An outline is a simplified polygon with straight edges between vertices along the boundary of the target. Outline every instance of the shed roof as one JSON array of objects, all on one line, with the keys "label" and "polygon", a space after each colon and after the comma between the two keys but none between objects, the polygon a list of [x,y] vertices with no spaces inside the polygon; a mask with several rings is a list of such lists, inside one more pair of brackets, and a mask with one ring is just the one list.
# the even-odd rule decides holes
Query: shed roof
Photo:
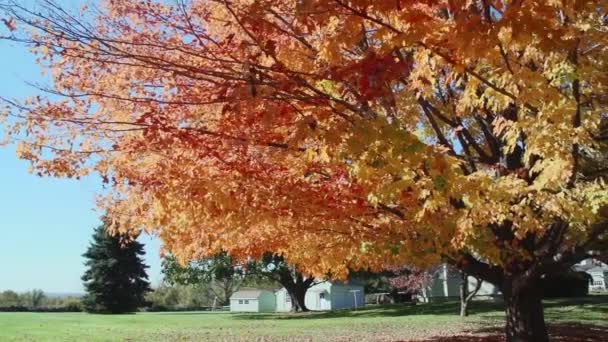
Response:
[{"label": "shed roof", "polygon": [[608,272],[608,267],[602,266],[598,266],[591,268],[585,271],[588,273],[599,273]]},{"label": "shed roof", "polygon": [[574,265],[573,268],[576,272],[577,271],[581,272],[579,271],[585,272],[595,267],[595,265],[591,264],[586,264],[584,265]]},{"label": "shed roof", "polygon": [[258,299],[261,294],[262,294],[263,290],[242,290],[234,293],[230,298],[231,299]]},{"label": "shed roof", "polygon": [[321,288],[311,288],[311,289],[307,291],[312,292],[319,293],[328,292],[327,289]]}]

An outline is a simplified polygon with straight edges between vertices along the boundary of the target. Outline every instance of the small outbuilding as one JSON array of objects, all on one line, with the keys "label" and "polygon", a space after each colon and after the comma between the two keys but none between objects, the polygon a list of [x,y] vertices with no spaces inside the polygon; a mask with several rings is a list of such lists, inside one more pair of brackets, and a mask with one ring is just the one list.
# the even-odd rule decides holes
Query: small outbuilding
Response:
[{"label": "small outbuilding", "polygon": [[608,291],[608,266],[600,265],[587,270],[586,272],[591,276],[589,290],[592,291],[600,291],[604,292]]},{"label": "small outbuilding", "polygon": [[[446,264],[440,264],[431,274],[430,281],[414,296],[416,300],[423,302],[439,301],[443,300],[458,299],[460,296],[460,285],[462,281],[460,272],[450,267]],[[495,286],[488,282],[482,282],[479,290],[474,298],[477,300],[493,300],[501,297],[501,291]],[[470,276],[467,279],[468,291],[474,291],[478,280]]]},{"label": "small outbuilding", "polygon": [[264,290],[242,290],[234,293],[230,299],[230,312],[274,312],[276,305],[275,295],[272,291]]},{"label": "small outbuilding", "polygon": [[590,259],[586,259],[574,267],[574,270],[579,271],[586,272],[590,276],[589,291],[592,292],[608,292],[608,265],[604,263],[597,260]]},{"label": "small outbuilding", "polygon": [[[308,289],[305,295],[305,304],[308,309],[313,310],[328,310],[351,309],[362,308],[365,304],[365,295],[363,286],[357,283],[352,281],[348,283],[325,281],[314,285]],[[292,306],[291,299],[284,287],[275,293],[276,297],[276,311],[281,312],[291,311]]]}]

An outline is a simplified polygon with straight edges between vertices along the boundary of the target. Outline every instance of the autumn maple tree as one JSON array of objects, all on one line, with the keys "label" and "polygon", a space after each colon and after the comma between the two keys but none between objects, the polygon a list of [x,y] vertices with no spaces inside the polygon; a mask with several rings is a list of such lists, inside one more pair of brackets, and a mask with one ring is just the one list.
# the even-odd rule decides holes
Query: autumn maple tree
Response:
[{"label": "autumn maple tree", "polygon": [[168,251],[184,262],[225,250],[234,258],[260,257],[267,249],[279,253],[308,273],[343,278],[349,268],[381,269],[395,264],[427,267],[443,261],[498,287],[505,297],[507,341],[547,341],[547,336],[538,284],[540,278],[591,256],[605,257],[607,239],[605,151],[608,77],[608,5],[605,1],[517,0],[231,0],[124,1],[106,0],[97,6],[70,12],[47,0],[30,10],[15,2],[5,3],[5,38],[29,44],[52,80],[50,86],[40,85],[42,96],[10,101],[5,131],[19,141],[18,153],[38,174],[74,178],[96,171],[112,189],[100,202],[120,227],[137,227],[159,235]]}]

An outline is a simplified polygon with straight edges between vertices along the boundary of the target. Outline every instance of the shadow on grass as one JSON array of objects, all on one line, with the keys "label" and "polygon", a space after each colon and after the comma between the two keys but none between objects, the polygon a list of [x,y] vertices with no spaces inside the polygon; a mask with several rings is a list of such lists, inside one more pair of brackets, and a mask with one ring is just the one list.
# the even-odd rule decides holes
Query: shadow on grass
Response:
[{"label": "shadow on grass", "polygon": [[[570,324],[557,324],[549,325],[548,328],[551,341],[556,342],[599,342],[608,341],[608,327],[588,324],[578,324],[572,323]],[[463,334],[451,336],[438,336],[423,340],[413,341],[408,342],[500,342],[505,341],[503,329],[492,327],[490,328],[483,328],[464,332]]]},{"label": "shadow on grass", "polygon": [[[233,314],[233,318],[250,320],[279,319],[299,320],[304,319],[343,318],[358,318],[391,317],[414,315],[458,315],[460,303],[456,301],[446,301],[425,304],[421,303],[414,305],[402,304],[370,306],[357,310],[342,310],[318,312],[294,313],[271,313]],[[585,311],[599,313],[608,313],[608,296],[588,296],[590,297],[545,300],[544,304],[547,311],[547,318],[559,317],[561,313],[552,313],[550,309],[569,306],[573,306],[578,311]],[[504,306],[502,302],[482,301],[475,301],[470,306],[470,315],[477,315],[488,319],[499,320],[504,318]],[[586,315],[576,315],[572,320],[598,320],[593,318],[586,319]]]},{"label": "shadow on grass", "polygon": [[231,313],[228,311],[167,311],[165,312],[159,311],[157,312],[148,312],[149,314],[160,315],[168,315],[172,316],[183,315],[187,316],[196,315],[208,315],[221,314],[225,314],[227,315]]},{"label": "shadow on grass", "polygon": [[[398,304],[390,305],[370,306],[357,310],[347,310],[325,311],[321,312],[317,311],[302,313],[279,313],[257,314],[234,314],[233,317],[240,319],[260,320],[267,319],[311,319],[334,318],[362,318],[385,317],[392,317],[414,315],[454,315],[459,313],[459,302],[449,301],[447,302],[411,305]],[[471,313],[491,312],[503,309],[501,303],[486,302],[475,303],[475,307]]]},{"label": "shadow on grass", "polygon": [[[545,312],[545,317],[547,321],[559,321],[563,323],[578,322],[592,322],[596,323],[605,319],[607,325],[608,321],[603,317],[608,317],[608,296],[604,295],[602,296],[591,296],[576,298],[547,299],[543,301]],[[493,312],[480,312],[483,319],[492,320],[501,320],[505,317],[501,306],[500,310]]]}]

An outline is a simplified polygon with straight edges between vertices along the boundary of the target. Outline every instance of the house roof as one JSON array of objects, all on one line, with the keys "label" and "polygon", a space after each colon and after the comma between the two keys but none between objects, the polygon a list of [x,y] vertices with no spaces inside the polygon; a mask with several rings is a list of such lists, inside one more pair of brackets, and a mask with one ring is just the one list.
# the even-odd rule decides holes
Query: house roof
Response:
[{"label": "house roof", "polygon": [[328,292],[327,289],[321,288],[311,288],[311,289],[307,291],[312,292],[319,293]]},{"label": "house roof", "polygon": [[596,265],[590,264],[586,264],[584,265],[574,265],[573,268],[575,271],[579,271],[586,272],[591,269],[595,267],[596,267]]},{"label": "house roof", "polygon": [[230,298],[231,299],[258,299],[261,294],[262,294],[263,290],[242,290],[234,293]]},{"label": "house roof", "polygon": [[[319,287],[319,285],[326,285],[328,284],[332,286],[337,286],[349,288],[350,287],[354,287],[359,288],[364,286],[359,280],[355,279],[349,279],[348,283],[340,281],[329,281],[331,280],[321,281],[311,287],[306,291],[317,293],[325,292],[329,292],[327,288]],[[283,292],[287,291],[285,287],[280,288],[274,291],[275,293],[279,292]]]},{"label": "house roof", "polygon": [[588,273],[599,273],[608,272],[608,267],[604,266],[598,266],[591,268],[585,271]]}]

